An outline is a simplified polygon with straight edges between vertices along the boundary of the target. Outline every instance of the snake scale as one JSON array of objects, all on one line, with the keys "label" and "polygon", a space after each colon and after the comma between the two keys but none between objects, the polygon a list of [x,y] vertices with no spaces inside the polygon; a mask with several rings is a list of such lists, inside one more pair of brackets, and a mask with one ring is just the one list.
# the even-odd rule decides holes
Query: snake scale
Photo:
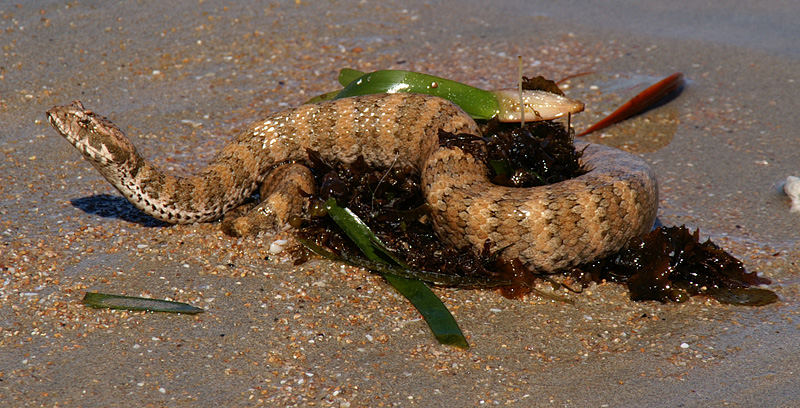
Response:
[{"label": "snake scale", "polygon": [[190,177],[177,177],[164,173],[143,159],[123,132],[107,119],[84,108],[79,101],[47,111],[49,122],[95,166],[131,203],[149,215],[169,223],[190,223],[216,220],[249,197],[268,176],[261,197],[272,203],[260,212],[285,220],[286,212],[297,211],[297,193],[291,193],[294,177],[274,174],[291,171],[280,164],[304,161],[307,149],[318,151],[324,160],[351,162],[361,155],[371,166],[410,165],[421,172],[423,190],[438,237],[460,248],[481,252],[488,240],[493,249],[504,248],[503,257],[518,258],[527,266],[542,272],[550,272],[590,261],[619,249],[631,238],[651,229],[657,212],[658,190],[655,175],[643,159],[603,145],[576,142],[577,149],[585,149],[581,162],[589,171],[579,177],[551,185],[528,188],[501,187],[489,182],[485,165],[457,147],[439,146],[438,131],[480,135],[475,121],[454,104],[438,97],[414,94],[385,94],[354,97],[297,107],[273,115],[252,125],[222,149],[205,168]]}]

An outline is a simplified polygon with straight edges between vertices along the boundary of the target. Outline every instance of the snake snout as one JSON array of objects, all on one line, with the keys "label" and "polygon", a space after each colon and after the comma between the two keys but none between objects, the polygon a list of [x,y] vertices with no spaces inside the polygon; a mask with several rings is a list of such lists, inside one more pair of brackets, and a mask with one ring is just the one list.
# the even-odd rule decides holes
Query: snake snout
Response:
[{"label": "snake snout", "polygon": [[106,118],[87,109],[78,101],[73,101],[70,105],[56,106],[50,109],[46,113],[48,120],[53,127],[88,159],[100,165],[106,165],[114,163],[121,164],[137,157],[136,149],[123,132]]}]

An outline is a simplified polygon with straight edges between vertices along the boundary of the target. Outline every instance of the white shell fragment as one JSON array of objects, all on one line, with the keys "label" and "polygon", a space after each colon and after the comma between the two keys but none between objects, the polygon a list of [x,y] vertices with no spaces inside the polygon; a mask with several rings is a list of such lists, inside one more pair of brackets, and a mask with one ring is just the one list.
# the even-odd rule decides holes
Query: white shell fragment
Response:
[{"label": "white shell fragment", "polygon": [[[524,116],[525,121],[529,122],[555,119],[567,116],[567,114],[580,112],[584,110],[584,103],[577,100],[558,95],[553,93],[540,90],[524,90],[522,93],[523,104],[525,109]],[[518,89],[504,89],[493,91],[497,98],[499,105],[498,119],[502,122],[520,122],[522,118],[520,106],[520,97]]]},{"label": "white shell fragment", "polygon": [[783,191],[788,195],[791,200],[791,205],[790,212],[800,212],[800,177],[788,176],[783,186]]},{"label": "white shell fragment", "polygon": [[288,241],[284,239],[280,239],[274,241],[270,244],[269,251],[270,254],[275,255],[281,253],[284,249],[285,245],[289,242]]}]

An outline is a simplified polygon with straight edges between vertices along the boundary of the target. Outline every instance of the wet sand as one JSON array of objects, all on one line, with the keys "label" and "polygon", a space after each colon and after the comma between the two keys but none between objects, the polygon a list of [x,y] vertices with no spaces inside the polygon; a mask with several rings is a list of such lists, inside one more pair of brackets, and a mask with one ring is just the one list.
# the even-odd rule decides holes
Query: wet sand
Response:
[{"label": "wet sand", "polygon": [[[795,27],[786,18],[799,9],[776,1],[752,10],[743,2],[738,8],[703,9],[686,4],[635,6],[620,0],[594,10],[580,2],[534,5],[510,2],[487,9],[476,2],[339,2],[332,6],[302,1],[274,4],[177,1],[166,4],[47,3],[0,6],[0,247],[0,399],[10,406],[666,406],[795,406],[798,402],[798,233],[800,220],[775,186],[788,175],[797,175],[800,75]],[[731,307],[699,296],[684,304],[630,301],[620,285],[603,284],[571,297],[573,306],[535,297],[509,301],[494,291],[435,289],[461,325],[472,346],[467,352],[436,344],[419,315],[379,277],[317,259],[295,268],[286,255],[268,251],[273,238],[231,239],[214,224],[166,227],[138,213],[44,120],[45,109],[77,99],[125,128],[144,156],[167,169],[184,174],[200,166],[245,124],[331,89],[340,67],[416,69],[488,88],[514,87],[518,54],[523,57],[526,74],[556,78],[590,72],[567,83],[567,93],[588,103],[587,111],[574,119],[577,130],[585,127],[652,82],[680,70],[689,79],[683,93],[670,103],[591,138],[640,153],[657,171],[661,189],[660,223],[697,228],[743,260],[746,267],[772,279],[781,303],[759,308]],[[207,309],[205,314],[188,316],[93,310],[79,304],[86,290],[175,299]]]}]

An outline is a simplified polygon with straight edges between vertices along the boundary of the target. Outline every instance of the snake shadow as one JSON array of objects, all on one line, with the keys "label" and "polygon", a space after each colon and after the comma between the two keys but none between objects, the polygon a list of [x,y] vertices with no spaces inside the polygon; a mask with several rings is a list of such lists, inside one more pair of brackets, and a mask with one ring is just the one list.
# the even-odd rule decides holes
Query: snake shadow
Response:
[{"label": "snake shadow", "polygon": [[75,207],[89,214],[96,215],[105,218],[115,218],[134,223],[147,227],[166,227],[172,225],[156,219],[146,214],[134,206],[124,198],[120,196],[105,194],[99,194],[70,200],[70,203]]}]

